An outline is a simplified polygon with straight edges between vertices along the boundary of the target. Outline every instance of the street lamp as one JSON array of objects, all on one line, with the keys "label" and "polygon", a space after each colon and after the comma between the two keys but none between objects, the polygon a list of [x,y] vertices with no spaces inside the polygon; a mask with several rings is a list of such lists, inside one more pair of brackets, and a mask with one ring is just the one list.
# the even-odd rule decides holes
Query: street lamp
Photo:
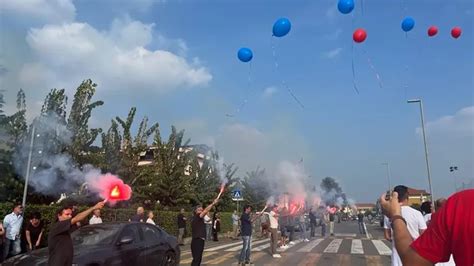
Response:
[{"label": "street lamp", "polygon": [[[22,206],[25,207],[26,203],[27,190],[28,186],[29,179],[30,175],[31,163],[31,159],[33,151],[33,148],[35,136],[35,131],[36,129],[34,123],[32,126],[32,130],[30,144],[26,171],[24,189],[22,202]],[[37,134],[37,138],[38,137],[41,135]],[[41,151],[39,151],[40,153],[41,155]],[[37,167],[33,167],[34,169]]]},{"label": "street lamp", "polygon": [[382,164],[382,165],[386,165],[387,175],[388,183],[388,187],[389,187],[388,191],[391,192],[391,183],[390,179],[391,181],[390,164],[387,162],[383,163]]},{"label": "street lamp", "polygon": [[432,202],[434,198],[432,187],[431,178],[430,168],[429,164],[428,151],[426,137],[424,121],[424,117],[423,104],[421,99],[412,99],[407,101],[407,103],[417,103],[419,104],[422,129],[423,139],[424,143],[425,157],[427,172],[429,186],[431,197]]},{"label": "street lamp", "polygon": [[458,169],[458,167],[456,166],[450,166],[449,168],[451,173],[452,173],[454,181],[455,189],[454,191],[456,194],[457,190],[457,185],[455,171],[459,170]]}]

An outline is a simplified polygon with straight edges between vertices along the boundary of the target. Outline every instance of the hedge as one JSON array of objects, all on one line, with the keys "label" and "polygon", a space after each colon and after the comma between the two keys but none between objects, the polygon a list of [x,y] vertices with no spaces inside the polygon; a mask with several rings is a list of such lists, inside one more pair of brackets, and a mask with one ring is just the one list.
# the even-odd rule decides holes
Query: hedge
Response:
[{"label": "hedge", "polygon": [[[47,240],[47,232],[48,234],[50,224],[55,221],[56,217],[55,213],[58,210],[59,206],[34,205],[28,205],[25,211],[25,216],[23,228],[26,228],[26,224],[33,212],[37,212],[41,213],[43,222],[45,226],[45,232],[42,241],[43,246],[46,246]],[[175,211],[166,211],[153,209],[149,209],[155,213],[154,219],[157,225],[158,225],[171,235],[177,235],[178,230],[177,225],[177,216],[179,212]],[[136,209],[115,208],[106,206],[101,211],[101,215],[103,222],[124,221],[128,221],[130,217],[136,213]],[[221,212],[221,234],[232,230],[232,221],[231,217],[232,213]],[[0,219],[3,219],[6,215],[12,212],[13,204],[4,203],[0,203]],[[191,231],[190,223],[192,216],[192,212],[186,212],[185,215],[187,218],[187,227],[186,229],[188,237]],[[78,209],[83,210],[89,207],[82,206]],[[88,224],[88,219],[82,222]]]}]

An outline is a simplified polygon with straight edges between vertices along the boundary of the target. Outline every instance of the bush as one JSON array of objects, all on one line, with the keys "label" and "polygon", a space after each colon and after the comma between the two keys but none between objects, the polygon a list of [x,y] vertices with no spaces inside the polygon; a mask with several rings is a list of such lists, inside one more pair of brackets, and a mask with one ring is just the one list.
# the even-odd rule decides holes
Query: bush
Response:
[{"label": "bush", "polygon": [[[43,222],[45,226],[45,230],[42,244],[45,246],[47,242],[47,236],[50,226],[56,219],[56,212],[60,206],[34,205],[28,205],[25,211],[23,228],[26,228],[26,224],[29,220],[32,213],[37,211],[37,212],[41,213]],[[177,225],[177,219],[178,211],[166,211],[154,209],[150,209],[155,213],[155,222],[168,233],[172,235],[177,235],[178,230]],[[120,208],[106,207],[100,211],[103,222],[128,221],[131,216],[135,214],[136,209],[128,209]],[[221,233],[224,233],[228,231],[232,231],[232,221],[231,217],[232,213],[227,213],[221,212]],[[12,212],[13,204],[5,203],[0,203],[0,219],[3,219],[8,214]],[[190,236],[191,230],[191,226],[192,212],[186,212],[185,215],[187,218],[187,229],[186,227],[187,236]],[[87,206],[79,207],[80,211],[86,210]],[[89,220],[85,220],[82,224],[87,224]]]}]

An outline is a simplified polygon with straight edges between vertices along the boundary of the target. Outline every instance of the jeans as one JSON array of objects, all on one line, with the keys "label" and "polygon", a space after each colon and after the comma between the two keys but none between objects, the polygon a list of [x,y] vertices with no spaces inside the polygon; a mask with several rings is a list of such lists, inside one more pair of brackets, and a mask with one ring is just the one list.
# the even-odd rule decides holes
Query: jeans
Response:
[{"label": "jeans", "polygon": [[11,240],[7,238],[4,239],[4,245],[3,258],[4,260],[8,258],[16,255],[20,253],[21,251],[21,242],[20,238],[18,238],[15,240]]},{"label": "jeans", "polygon": [[182,245],[183,244],[184,244],[183,240],[184,238],[185,228],[179,228],[178,231],[179,229],[178,238],[178,244]]},{"label": "jeans", "polygon": [[239,259],[239,262],[246,262],[246,263],[250,262],[251,246],[251,236],[242,236],[243,244]]},{"label": "jeans", "polygon": [[315,237],[316,225],[316,221],[311,221],[310,224],[310,235],[311,237]]},{"label": "jeans", "polygon": [[307,234],[306,225],[305,221],[304,223],[303,221],[300,225],[300,227],[301,235],[303,239],[307,239],[309,238]]},{"label": "jeans", "polygon": [[322,222],[324,223],[321,223],[321,236],[324,237],[325,237],[326,233],[326,223]]},{"label": "jeans", "polygon": [[359,222],[358,224],[359,226],[359,230],[360,234],[365,234],[366,232],[365,233],[364,223],[363,222]]},{"label": "jeans", "polygon": [[294,241],[294,237],[295,227],[294,225],[290,225],[289,234],[289,241]]},{"label": "jeans", "polygon": [[277,251],[278,239],[278,233],[276,228],[270,228],[271,236],[271,254],[277,254],[276,249]]},{"label": "jeans", "polygon": [[193,259],[191,265],[193,266],[197,266],[201,265],[202,258],[204,247],[205,242],[203,239],[199,238],[193,238],[191,242],[191,251]]},{"label": "jeans", "polygon": [[206,228],[206,240],[211,240],[212,232],[212,224],[205,224]]}]

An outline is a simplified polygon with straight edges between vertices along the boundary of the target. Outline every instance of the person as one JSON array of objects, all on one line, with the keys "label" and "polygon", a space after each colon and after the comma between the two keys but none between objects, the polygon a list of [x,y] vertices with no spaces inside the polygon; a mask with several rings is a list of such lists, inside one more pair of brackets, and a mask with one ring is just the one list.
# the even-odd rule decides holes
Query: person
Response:
[{"label": "person", "polygon": [[280,247],[284,249],[288,248],[288,245],[286,245],[288,237],[288,229],[287,231],[289,221],[288,216],[289,214],[286,207],[284,207],[281,211],[280,215],[278,217],[280,230],[281,234],[280,239]]},{"label": "person", "polygon": [[100,209],[97,209],[93,211],[93,214],[90,220],[89,219],[89,223],[90,225],[97,224],[101,224],[103,222],[101,217],[101,213]]},{"label": "person", "polygon": [[380,198],[381,205],[384,212],[391,221],[393,232],[393,237],[396,244],[396,249],[405,265],[415,265],[419,266],[432,265],[436,263],[448,261],[452,253],[456,265],[466,266],[470,266],[474,265],[474,221],[474,189],[468,189],[456,193],[449,197],[444,205],[433,214],[430,225],[427,229],[420,237],[415,240],[411,238],[409,230],[401,214],[402,205],[399,202],[399,194],[394,190],[391,199],[387,200],[384,193]]},{"label": "person", "polygon": [[232,239],[237,239],[238,235],[239,220],[240,218],[237,213],[237,209],[236,211],[235,209],[232,215],[232,220],[233,232]]},{"label": "person", "polygon": [[261,213],[260,219],[261,229],[261,233],[260,238],[268,238],[268,236],[270,232],[270,221],[269,223],[268,213]]},{"label": "person", "polygon": [[278,237],[278,225],[279,227],[278,220],[279,215],[278,210],[278,206],[274,205],[270,213],[265,213],[268,214],[270,226],[271,240],[271,253],[273,258],[281,258],[281,255],[277,253]]},{"label": "person", "polygon": [[21,204],[18,203],[14,205],[12,213],[6,215],[3,221],[3,225],[5,233],[4,244],[4,249],[3,258],[4,260],[11,256],[18,255],[21,251],[21,243],[20,232],[23,221],[23,208]]},{"label": "person", "polygon": [[44,230],[42,221],[41,220],[41,216],[39,212],[34,212],[27,226],[25,231],[27,243],[27,247],[28,251],[31,251],[37,249],[41,247],[41,243]]},{"label": "person", "polygon": [[153,211],[149,211],[147,217],[148,217],[146,221],[146,223],[154,225],[156,225],[156,224],[153,219],[154,218],[154,214]]},{"label": "person", "polygon": [[299,217],[299,226],[301,233],[302,231],[301,235],[304,242],[309,242],[309,238],[307,232],[306,224],[306,220],[305,216],[306,214],[304,210],[303,211]]},{"label": "person", "polygon": [[193,218],[191,224],[192,231],[191,250],[192,255],[193,259],[191,265],[193,266],[197,266],[201,264],[203,251],[204,251],[204,247],[206,236],[206,228],[204,218],[209,211],[219,202],[217,197],[209,206],[203,209],[201,205],[196,206],[194,212]]},{"label": "person", "polygon": [[[398,193],[399,197],[399,201],[401,206],[401,216],[405,219],[410,235],[412,239],[416,239],[426,230],[427,226],[425,221],[421,213],[417,210],[407,205],[409,196],[408,191],[408,187],[402,185],[398,185],[393,189]],[[391,221],[385,216],[384,227],[384,235],[387,240],[392,241],[392,266],[399,265],[403,265],[394,243],[392,236]]]},{"label": "person", "polygon": [[251,212],[252,210],[250,205],[245,205],[242,214],[240,218],[241,230],[241,235],[243,242],[243,246],[239,258],[238,264],[241,265],[251,264],[250,258],[251,252],[252,227],[252,223],[259,219],[263,213],[259,213],[251,219]]},{"label": "person", "polygon": [[364,215],[360,209],[359,212],[357,216],[358,218],[359,233],[362,234],[366,234],[364,224]]},{"label": "person", "polygon": [[184,214],[186,210],[182,209],[181,208],[180,212],[177,217],[178,231],[178,243],[181,247],[182,246],[184,245],[184,237],[186,225],[186,221],[187,219]]},{"label": "person", "polygon": [[132,216],[129,220],[129,222],[145,222],[144,209],[144,208],[140,206],[140,207],[137,208],[136,214]]},{"label": "person", "polygon": [[219,241],[218,238],[218,234],[220,231],[220,213],[216,211],[215,213],[214,211],[212,222],[212,227],[213,241]]},{"label": "person", "polygon": [[312,207],[309,211],[310,229],[310,236],[311,238],[315,237],[316,231],[316,227],[317,223],[316,216]]},{"label": "person", "polygon": [[426,201],[421,204],[420,209],[427,224],[428,225],[431,219],[432,212],[431,208],[432,204],[430,201]]},{"label": "person", "polygon": [[0,263],[3,262],[3,249],[4,249],[3,247],[5,231],[3,225],[3,223],[0,219]]},{"label": "person", "polygon": [[206,240],[211,240],[212,232],[212,220],[209,215],[210,214],[206,214],[204,217],[205,226],[206,234]]},{"label": "person", "polygon": [[326,233],[327,225],[329,221],[329,213],[323,208],[321,210],[321,236],[324,237],[326,236]]},{"label": "person", "polygon": [[289,213],[288,218],[288,228],[289,230],[287,232],[289,231],[288,237],[289,243],[287,244],[292,245],[296,244],[295,243],[294,241],[295,235],[295,230],[296,218],[294,214]]},{"label": "person", "polygon": [[102,200],[94,206],[72,217],[72,207],[63,207],[59,209],[56,214],[56,222],[51,225],[48,237],[48,250],[49,254],[48,263],[49,266],[57,266],[72,265],[74,253],[72,240],[70,235],[72,226],[85,219],[96,209],[102,209],[105,204]]},{"label": "person", "polygon": [[335,213],[331,212],[329,214],[329,227],[330,235],[333,236],[334,236],[334,229],[335,215],[336,217]]}]

